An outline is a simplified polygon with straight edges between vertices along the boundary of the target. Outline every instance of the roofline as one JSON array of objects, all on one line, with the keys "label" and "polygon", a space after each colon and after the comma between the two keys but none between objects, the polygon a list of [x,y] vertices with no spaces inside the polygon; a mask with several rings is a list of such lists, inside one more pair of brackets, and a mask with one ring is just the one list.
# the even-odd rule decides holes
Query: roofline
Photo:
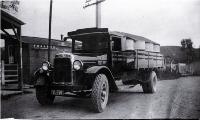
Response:
[{"label": "roofline", "polygon": [[[36,38],[41,39],[47,39],[49,38],[40,37],[28,36],[20,36],[23,37],[35,38],[38,39]],[[57,39],[50,39],[52,40],[60,42],[65,42],[65,41]],[[6,35],[7,34],[1,33],[0,32],[1,37],[2,35]],[[15,35],[10,35],[13,36]],[[22,42],[23,42],[23,41],[22,40]]]},{"label": "roofline", "polygon": [[[47,39],[49,38],[40,37],[28,36],[20,36],[23,37],[35,38],[42,39]],[[50,39],[52,40],[62,42],[62,41],[65,42],[63,40],[55,39]]]},{"label": "roofline", "polygon": [[68,32],[68,36],[71,37],[80,36],[94,34],[108,34],[117,36],[121,37],[125,36],[123,37],[127,37],[134,40],[138,40],[145,41],[147,43],[152,43],[156,45],[160,45],[160,44],[155,42],[151,40],[141,36],[135,35],[128,33],[116,31],[109,31],[108,28],[86,28],[82,29],[78,29],[75,31]]},{"label": "roofline", "polygon": [[88,32],[90,33],[85,33],[73,35],[70,35],[70,37],[81,36],[93,34],[108,34],[108,32]]},{"label": "roofline", "polygon": [[108,28],[84,28],[82,29],[78,29],[75,31],[68,32],[68,36],[72,36],[85,35],[89,34],[102,33],[108,33]]},{"label": "roofline", "polygon": [[153,41],[147,38],[140,36],[128,33],[116,31],[109,31],[109,35],[110,34],[118,36],[119,36],[123,37],[122,36],[135,40],[133,38],[127,35],[124,34],[127,34],[132,35],[138,37],[145,39],[147,40],[141,40],[144,41],[147,43],[152,43],[156,45],[160,45],[160,44]]},{"label": "roofline", "polygon": [[15,17],[12,15],[1,9],[1,18],[3,16],[7,17],[12,20],[16,22],[21,25],[24,25],[25,23],[16,17]]}]

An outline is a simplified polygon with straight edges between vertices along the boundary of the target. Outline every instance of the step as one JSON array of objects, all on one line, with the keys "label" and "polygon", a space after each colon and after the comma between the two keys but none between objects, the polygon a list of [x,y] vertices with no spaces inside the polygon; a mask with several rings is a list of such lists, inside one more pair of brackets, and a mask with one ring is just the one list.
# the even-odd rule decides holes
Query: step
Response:
[{"label": "step", "polygon": [[7,66],[9,67],[5,67],[4,70],[18,70],[18,67],[14,66],[16,67]]},{"label": "step", "polygon": [[14,83],[6,83],[6,84],[1,86],[1,90],[18,90],[19,88],[18,82]]},{"label": "step", "polygon": [[4,66],[18,66],[18,64],[4,64]]},{"label": "step", "polygon": [[24,92],[20,91],[8,90],[2,90],[1,93],[1,97],[4,98],[9,97],[15,95],[22,94]]},{"label": "step", "polygon": [[18,72],[18,70],[4,70],[4,72]]},{"label": "step", "polygon": [[18,83],[18,80],[14,79],[15,80],[5,80],[5,83],[9,83],[7,84],[12,83]]},{"label": "step", "polygon": [[5,70],[4,73],[6,75],[18,75],[18,70]]},{"label": "step", "polygon": [[18,77],[18,75],[5,75],[5,78],[12,77]]},{"label": "step", "polygon": [[4,70],[17,70],[18,69],[18,65],[16,64],[5,64],[4,66]]}]

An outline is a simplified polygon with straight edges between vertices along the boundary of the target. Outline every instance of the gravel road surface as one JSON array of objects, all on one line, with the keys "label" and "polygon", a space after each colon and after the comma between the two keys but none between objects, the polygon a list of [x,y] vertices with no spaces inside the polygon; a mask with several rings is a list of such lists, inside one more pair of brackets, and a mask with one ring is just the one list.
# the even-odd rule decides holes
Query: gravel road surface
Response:
[{"label": "gravel road surface", "polygon": [[145,119],[146,118],[150,119],[153,118],[200,118],[200,77],[188,77],[183,77],[178,79],[172,80],[163,80],[158,82],[157,87],[157,94],[143,94],[141,86],[137,86],[129,89],[129,86],[120,86],[121,90],[116,93],[111,93],[109,97],[109,102],[106,110],[102,113],[94,113],[92,108],[90,99],[71,98],[63,97],[56,97],[55,101],[53,105],[44,107],[39,104],[36,99],[34,89],[32,93],[14,96],[10,98],[1,101],[1,118],[21,118],[44,119],[57,119],[61,118],[70,119],[91,119],[102,118],[100,119],[109,118],[113,118],[126,119],[130,118],[134,119],[139,118]]}]

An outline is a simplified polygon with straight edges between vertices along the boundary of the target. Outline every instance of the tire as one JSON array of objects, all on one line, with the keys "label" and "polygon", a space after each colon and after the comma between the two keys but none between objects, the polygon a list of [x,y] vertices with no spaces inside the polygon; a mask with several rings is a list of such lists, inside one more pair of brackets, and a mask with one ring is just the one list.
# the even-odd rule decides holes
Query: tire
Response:
[{"label": "tire", "polygon": [[37,86],[36,89],[36,97],[38,101],[41,105],[49,105],[53,104],[53,102],[55,98],[55,96],[53,95],[51,95],[51,91],[48,86]]},{"label": "tire", "polygon": [[93,82],[92,92],[91,96],[93,105],[94,106],[94,110],[99,113],[103,112],[105,109],[108,101],[109,91],[109,87],[108,80],[106,76],[107,75],[102,74],[98,74],[95,79],[94,84]]},{"label": "tire", "polygon": [[152,72],[148,73],[147,81],[149,81],[147,83],[143,83],[142,86],[144,94],[145,93],[155,93],[156,91],[157,76],[155,72],[154,71],[150,71]]}]

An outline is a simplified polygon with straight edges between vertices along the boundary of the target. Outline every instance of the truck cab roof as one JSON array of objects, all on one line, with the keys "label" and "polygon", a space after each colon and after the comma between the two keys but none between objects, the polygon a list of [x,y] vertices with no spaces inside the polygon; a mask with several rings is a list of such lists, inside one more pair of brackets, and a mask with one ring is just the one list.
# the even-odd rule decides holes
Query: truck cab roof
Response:
[{"label": "truck cab roof", "polygon": [[111,36],[125,37],[138,41],[144,41],[148,43],[157,44],[155,45],[160,45],[160,44],[153,41],[147,38],[141,36],[135,35],[128,33],[116,31],[109,31],[108,28],[85,28],[83,29],[79,29],[75,31],[68,32],[68,36],[71,37],[79,36],[83,35],[98,34],[113,35]]}]

